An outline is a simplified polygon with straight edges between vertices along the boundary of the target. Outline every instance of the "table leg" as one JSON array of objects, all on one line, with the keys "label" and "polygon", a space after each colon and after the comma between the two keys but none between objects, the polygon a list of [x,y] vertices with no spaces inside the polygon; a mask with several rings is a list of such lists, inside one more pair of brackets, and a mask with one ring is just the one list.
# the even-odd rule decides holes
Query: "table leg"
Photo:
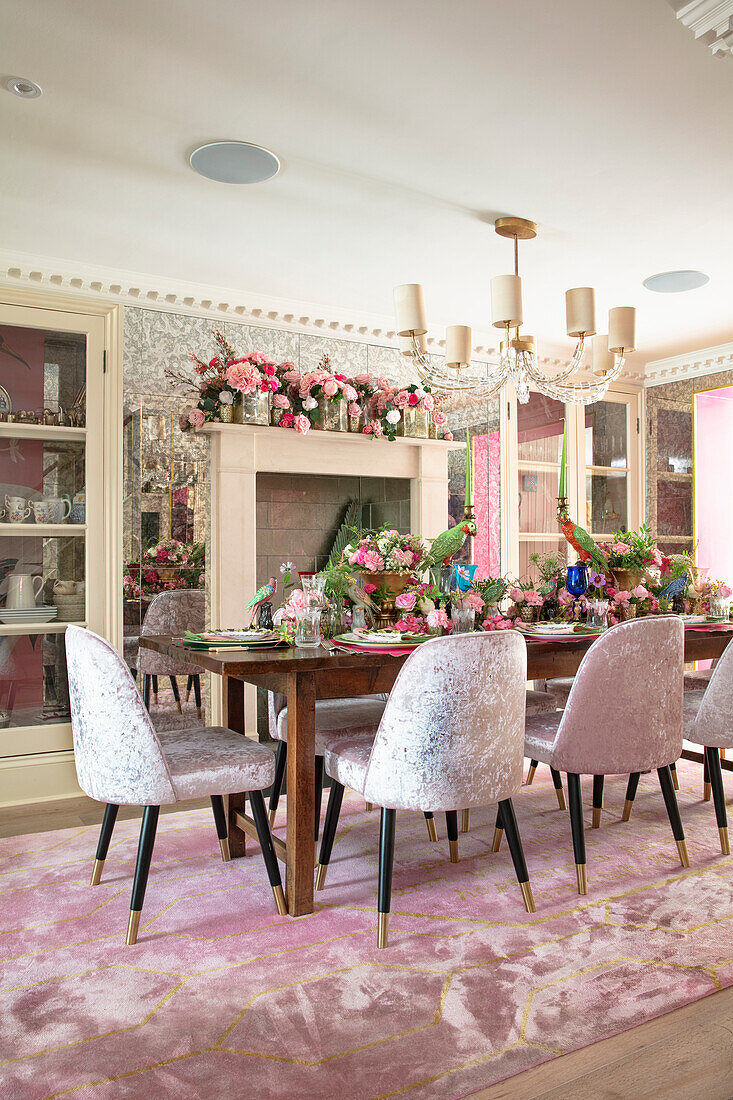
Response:
[{"label": "table leg", "polygon": [[[222,720],[224,725],[236,732],[244,735],[244,682],[224,674],[222,678]],[[229,848],[231,859],[240,858],[246,856],[245,843],[246,835],[236,822],[235,815],[236,811],[246,812],[247,798],[246,792],[225,796],[226,816],[228,827]]]},{"label": "table leg", "polygon": [[290,915],[299,916],[313,912],[314,883],[313,856],[313,834],[315,787],[315,677],[313,673],[289,673],[288,678],[287,706],[288,710],[287,797],[287,902]]}]

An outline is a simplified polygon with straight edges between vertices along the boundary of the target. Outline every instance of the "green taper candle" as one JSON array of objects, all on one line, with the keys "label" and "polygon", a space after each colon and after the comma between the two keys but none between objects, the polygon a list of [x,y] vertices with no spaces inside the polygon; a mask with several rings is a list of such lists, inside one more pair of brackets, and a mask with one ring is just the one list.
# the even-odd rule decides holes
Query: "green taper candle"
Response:
[{"label": "green taper candle", "polygon": [[563,418],[563,434],[562,451],[560,477],[558,495],[560,499],[564,499],[566,494],[566,422]]},{"label": "green taper candle", "polygon": [[464,493],[464,507],[467,508],[472,504],[472,459],[470,431],[467,426],[466,453],[465,492]]}]

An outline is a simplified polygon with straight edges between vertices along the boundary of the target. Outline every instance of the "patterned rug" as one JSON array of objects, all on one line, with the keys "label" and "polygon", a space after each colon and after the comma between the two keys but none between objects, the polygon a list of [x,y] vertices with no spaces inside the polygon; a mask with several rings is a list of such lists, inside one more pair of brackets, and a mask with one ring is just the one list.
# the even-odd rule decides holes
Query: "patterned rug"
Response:
[{"label": "patterned rug", "polygon": [[248,859],[222,864],[210,815],[203,811],[162,816],[138,945],[124,946],[138,823],[118,823],[101,886],[88,886],[97,829],[93,827],[0,840],[0,1020],[0,1077],[4,1099],[36,1100],[50,1096],[210,1098],[234,1090],[238,1096],[372,1099],[406,1094],[423,1098],[456,1098],[700,998],[733,982],[732,859],[720,855],[712,803],[702,803],[700,766],[681,762],[679,794],[692,866],[681,871],[655,775],[643,777],[630,823],[620,822],[626,780],[608,780],[602,829],[592,831],[586,810],[589,894],[582,899],[576,894],[568,815],[559,811],[547,768],[515,800],[537,906],[535,915],[526,915],[507,849],[491,854],[494,812],[472,812],[470,834],[460,834],[461,863],[450,865],[443,820],[438,844],[430,844],[421,815],[399,814],[390,947],[377,951],[375,905],[379,813],[367,813],[357,796],[347,797],[327,883],[313,915],[295,920],[276,916],[257,847],[250,843]]}]

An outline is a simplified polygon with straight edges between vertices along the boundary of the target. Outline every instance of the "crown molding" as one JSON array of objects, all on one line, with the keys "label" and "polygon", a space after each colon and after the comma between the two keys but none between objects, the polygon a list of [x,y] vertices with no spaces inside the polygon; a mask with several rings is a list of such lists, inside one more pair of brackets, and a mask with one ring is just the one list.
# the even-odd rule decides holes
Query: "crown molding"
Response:
[{"label": "crown molding", "polygon": [[727,343],[649,362],[646,364],[645,379],[645,387],[651,387],[721,372],[733,369],[733,342]]},{"label": "crown molding", "polygon": [[693,33],[695,38],[703,41],[709,48],[715,58],[729,58],[733,52],[733,0],[685,0],[681,2],[673,0],[672,5],[675,9],[677,19]]},{"label": "crown molding", "polygon": [[[145,274],[0,249],[0,285],[27,288],[149,309],[208,317],[217,322],[227,319],[256,327],[277,329],[397,348],[399,343],[393,319],[364,312],[327,307],[303,300],[286,300],[255,292],[193,283]],[[497,363],[498,359],[497,330],[489,327],[478,336],[485,342],[473,345],[472,358],[479,362]],[[548,354],[537,358],[545,369],[565,367],[569,356],[562,348],[547,346]],[[428,352],[441,355],[446,341],[434,332],[427,335]],[[635,385],[643,385],[644,375],[626,369],[622,380]]]}]

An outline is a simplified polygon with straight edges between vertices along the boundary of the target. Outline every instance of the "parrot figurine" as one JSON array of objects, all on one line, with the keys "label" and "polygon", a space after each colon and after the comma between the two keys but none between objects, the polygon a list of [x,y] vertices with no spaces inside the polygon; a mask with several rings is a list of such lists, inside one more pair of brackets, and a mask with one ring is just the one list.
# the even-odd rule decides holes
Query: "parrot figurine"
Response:
[{"label": "parrot figurine", "polygon": [[246,604],[246,610],[251,612],[248,628],[251,627],[257,610],[262,604],[269,603],[272,599],[277,589],[277,581],[275,577],[271,577],[266,585],[261,586],[250,601]]},{"label": "parrot figurine", "polygon": [[445,531],[436,537],[432,542],[428,564],[431,568],[442,565],[449,565],[451,558],[461,550],[467,536],[475,537],[477,533],[477,527],[474,519],[464,519],[461,523]]},{"label": "parrot figurine", "polygon": [[349,576],[347,584],[345,588],[345,593],[355,606],[363,607],[373,612],[377,610],[377,605],[371,597],[357,581],[354,577]]},{"label": "parrot figurine", "polygon": [[566,540],[576,551],[581,561],[586,563],[590,562],[596,571],[608,577],[610,573],[610,566],[605,556],[592,538],[584,529],[573,522],[568,513],[567,499],[565,493],[566,471],[566,429],[564,423],[563,432],[562,453],[558,497],[558,509],[557,513],[559,525]]},{"label": "parrot figurine", "polygon": [[684,572],[678,577],[673,579],[661,592],[661,596],[668,599],[684,595],[689,583],[688,573]]}]

